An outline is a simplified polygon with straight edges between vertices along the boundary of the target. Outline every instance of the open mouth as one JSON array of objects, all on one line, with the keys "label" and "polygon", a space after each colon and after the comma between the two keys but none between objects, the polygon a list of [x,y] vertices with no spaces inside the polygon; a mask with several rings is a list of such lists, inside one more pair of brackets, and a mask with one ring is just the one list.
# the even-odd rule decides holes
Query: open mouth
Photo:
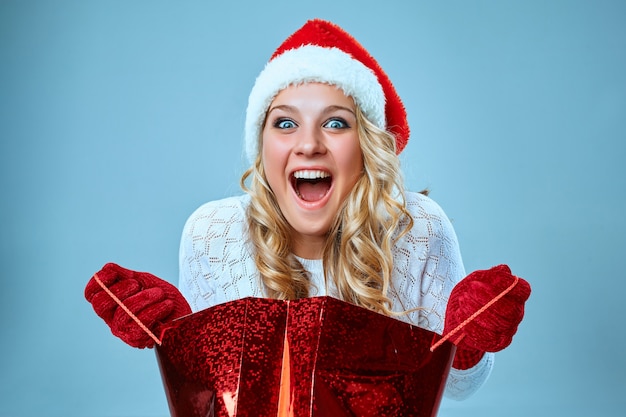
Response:
[{"label": "open mouth", "polygon": [[332,177],[330,173],[319,170],[300,170],[294,172],[291,176],[291,183],[293,188],[300,199],[307,202],[315,202],[324,198],[330,189],[332,184]]}]

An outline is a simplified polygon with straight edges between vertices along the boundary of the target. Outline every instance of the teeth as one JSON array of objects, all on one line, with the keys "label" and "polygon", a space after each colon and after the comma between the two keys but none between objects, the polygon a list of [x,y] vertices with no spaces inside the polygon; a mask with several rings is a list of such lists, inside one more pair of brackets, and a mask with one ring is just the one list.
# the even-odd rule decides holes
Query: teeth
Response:
[{"label": "teeth", "polygon": [[300,170],[293,173],[294,177],[298,179],[321,179],[329,177],[331,175],[327,172],[326,172],[319,170]]}]

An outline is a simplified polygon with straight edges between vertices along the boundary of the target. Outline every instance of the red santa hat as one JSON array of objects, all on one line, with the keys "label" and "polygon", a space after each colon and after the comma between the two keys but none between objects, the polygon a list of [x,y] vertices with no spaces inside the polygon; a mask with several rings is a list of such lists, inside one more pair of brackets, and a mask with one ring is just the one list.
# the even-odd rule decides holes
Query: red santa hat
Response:
[{"label": "red santa hat", "polygon": [[396,150],[398,154],[403,150],[409,140],[409,128],[405,108],[389,78],[376,61],[359,42],[337,25],[320,19],[314,19],[309,21],[284,41],[274,53],[257,79],[249,97],[245,128],[245,150],[248,161],[252,163],[257,156],[260,132],[269,106],[277,94],[283,89],[291,85],[309,82],[319,82],[337,86],[347,95],[352,97],[368,119],[378,127],[392,133],[396,139]]}]

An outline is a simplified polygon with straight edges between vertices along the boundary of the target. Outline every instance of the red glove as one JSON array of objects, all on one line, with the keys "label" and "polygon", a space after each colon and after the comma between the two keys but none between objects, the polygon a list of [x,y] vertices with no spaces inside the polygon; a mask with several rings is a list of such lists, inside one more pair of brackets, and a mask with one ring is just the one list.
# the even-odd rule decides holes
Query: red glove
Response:
[{"label": "red glove", "polygon": [[[121,267],[113,263],[109,263],[96,273],[101,282],[153,333],[159,337],[164,325],[175,319],[191,313],[191,309],[182,295],[175,286],[149,273],[132,271]],[[155,342],[113,299],[99,284],[92,276],[85,289],[85,297],[92,305],[97,315],[101,317],[109,326],[113,334],[131,346],[139,348],[153,347]]]},{"label": "red glove", "polygon": [[471,273],[453,288],[447,306],[444,330],[444,337],[464,321],[506,290],[518,279],[517,283],[504,295],[469,322],[455,334],[451,336],[451,340],[457,345],[457,352],[452,366],[457,369],[469,369],[478,363],[485,352],[496,352],[502,350],[510,344],[524,315],[524,305],[531,292],[530,285],[525,280],[513,276],[508,266],[500,265],[487,270],[481,270]]}]

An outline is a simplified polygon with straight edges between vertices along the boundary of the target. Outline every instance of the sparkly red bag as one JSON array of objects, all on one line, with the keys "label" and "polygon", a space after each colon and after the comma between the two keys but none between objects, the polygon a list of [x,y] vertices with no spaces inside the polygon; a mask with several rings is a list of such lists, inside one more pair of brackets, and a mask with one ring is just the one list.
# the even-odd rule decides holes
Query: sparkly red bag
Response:
[{"label": "sparkly red bag", "polygon": [[195,417],[332,416],[336,417],[402,416],[431,417],[436,416],[455,349],[451,342],[444,342],[432,353],[429,347],[440,337],[432,332],[330,297],[316,297],[293,301],[247,298],[215,306],[174,321],[162,335],[161,345],[156,347],[156,353],[172,417]]}]

